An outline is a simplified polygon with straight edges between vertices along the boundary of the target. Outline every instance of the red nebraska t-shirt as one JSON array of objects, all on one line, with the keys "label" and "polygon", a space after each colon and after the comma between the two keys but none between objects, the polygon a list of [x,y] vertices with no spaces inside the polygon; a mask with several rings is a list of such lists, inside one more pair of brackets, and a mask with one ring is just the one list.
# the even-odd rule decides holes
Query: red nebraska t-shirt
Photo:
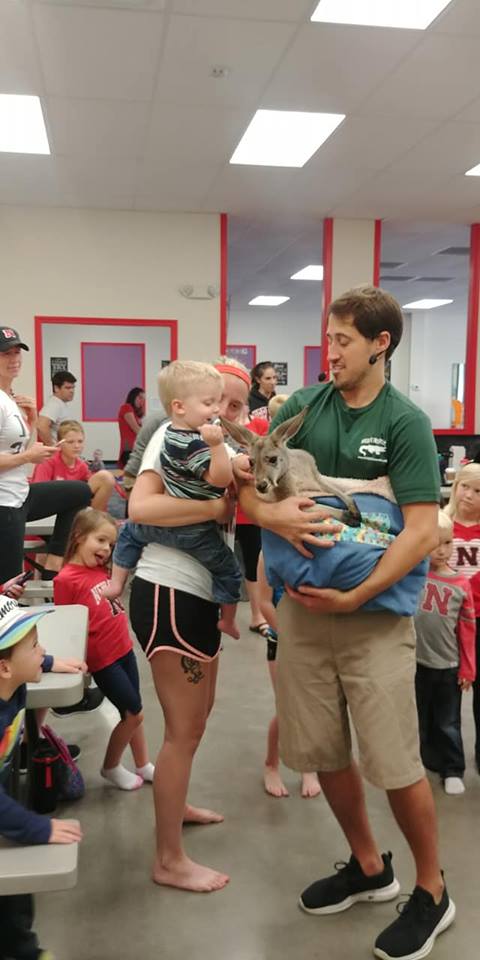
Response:
[{"label": "red nebraska t-shirt", "polygon": [[469,579],[472,590],[476,617],[480,619],[480,524],[464,525],[455,519],[453,536],[454,548],[451,563],[459,573]]},{"label": "red nebraska t-shirt", "polygon": [[76,458],[74,465],[70,467],[62,459],[60,449],[50,458],[42,463],[36,465],[32,478],[32,483],[59,480],[70,480],[83,481],[87,482],[91,475],[91,473],[86,463],[79,458]]},{"label": "red nebraska t-shirt", "polygon": [[56,605],[75,604],[85,605],[89,610],[88,639],[86,661],[91,672],[99,671],[117,661],[131,650],[133,645],[129,630],[127,616],[119,600],[110,601],[102,596],[100,586],[108,583],[109,579],[105,567],[92,568],[72,563],[65,565],[53,581],[54,593],[54,601]]}]

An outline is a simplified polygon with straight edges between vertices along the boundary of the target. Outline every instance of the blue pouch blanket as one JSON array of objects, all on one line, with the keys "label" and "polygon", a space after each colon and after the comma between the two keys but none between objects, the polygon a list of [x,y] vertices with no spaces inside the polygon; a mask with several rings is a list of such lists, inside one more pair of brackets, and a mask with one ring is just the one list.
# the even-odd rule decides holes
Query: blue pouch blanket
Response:
[{"label": "blue pouch blanket", "polygon": [[[352,495],[364,521],[359,528],[342,527],[338,533],[326,535],[321,539],[335,540],[335,547],[326,549],[310,547],[314,554],[312,559],[304,557],[285,539],[268,530],[262,530],[262,544],[267,580],[273,588],[287,584],[294,588],[305,585],[321,588],[331,588],[347,591],[354,588],[368,577],[393,539],[400,533],[404,526],[402,512],[397,505],[378,495],[360,493]],[[424,560],[415,567],[404,577],[370,600],[359,609],[371,611],[389,611],[399,615],[410,616],[415,613],[426,576],[428,561]],[[315,498],[317,503],[340,508],[344,506],[338,499],[331,497]]]}]

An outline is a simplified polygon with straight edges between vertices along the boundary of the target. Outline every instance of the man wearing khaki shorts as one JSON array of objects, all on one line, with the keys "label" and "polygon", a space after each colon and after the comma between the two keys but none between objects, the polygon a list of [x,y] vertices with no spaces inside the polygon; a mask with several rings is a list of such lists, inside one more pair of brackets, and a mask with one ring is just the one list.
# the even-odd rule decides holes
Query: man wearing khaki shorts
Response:
[{"label": "man wearing khaki shorts", "polygon": [[[448,895],[438,861],[436,817],[432,794],[420,758],[414,686],[415,664],[415,637],[411,618],[388,612],[366,612],[363,605],[405,577],[436,546],[439,484],[436,450],[427,416],[385,380],[385,364],[402,338],[402,315],[398,303],[387,293],[371,286],[347,292],[330,306],[327,330],[331,382],[297,391],[280,409],[273,427],[309,406],[306,418],[290,445],[312,453],[321,472],[330,476],[372,479],[388,473],[405,525],[366,580],[350,591],[290,586],[279,607],[278,704],[281,756],[295,770],[317,770],[324,794],[351,848],[350,861],[335,874],[312,883],[300,896],[300,906],[309,913],[323,915],[343,911],[358,901],[391,900],[401,889],[392,869],[392,853],[379,853],[368,819],[360,770],[352,758],[348,708],[357,738],[362,773],[370,783],[385,790],[394,816],[412,851],[417,873],[415,890],[398,918],[377,937],[373,953],[384,960],[419,960],[430,953],[437,935],[451,924],[456,910]],[[304,497],[291,497],[280,503],[261,502],[251,484],[242,486],[241,505],[254,522],[288,539],[304,556],[311,556],[308,548],[336,549],[334,542],[317,537],[336,529],[326,519],[327,509]]]}]

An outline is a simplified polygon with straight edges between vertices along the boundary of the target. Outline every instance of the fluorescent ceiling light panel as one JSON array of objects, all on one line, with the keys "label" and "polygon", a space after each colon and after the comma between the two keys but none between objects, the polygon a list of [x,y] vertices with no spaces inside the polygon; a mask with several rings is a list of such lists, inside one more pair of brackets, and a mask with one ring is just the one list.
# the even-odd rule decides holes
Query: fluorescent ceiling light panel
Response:
[{"label": "fluorescent ceiling light panel", "polygon": [[277,306],[282,304],[291,298],[287,296],[272,296],[262,295],[256,297],[249,301],[249,305],[258,306],[267,306],[272,307]]},{"label": "fluorescent ceiling light panel", "polygon": [[467,171],[466,170],[465,176],[480,176],[480,163],[478,164]]},{"label": "fluorescent ceiling light panel", "polygon": [[0,152],[35,154],[50,154],[50,150],[41,106],[39,98],[35,96],[0,94]]},{"label": "fluorescent ceiling light panel", "polygon": [[454,301],[451,299],[423,299],[411,302],[403,305],[403,309],[422,309],[426,310],[431,309],[452,303]]},{"label": "fluorescent ceiling light panel", "polygon": [[425,30],[449,4],[452,0],[320,0],[311,18],[312,21],[370,26]]},{"label": "fluorescent ceiling light panel", "polygon": [[323,265],[319,264],[310,264],[291,276],[290,279],[305,280],[322,281],[324,274]]},{"label": "fluorescent ceiling light panel", "polygon": [[326,140],[345,118],[344,114],[323,113],[271,110],[258,110],[252,119],[230,160],[230,164],[243,164],[288,167],[302,167]]}]

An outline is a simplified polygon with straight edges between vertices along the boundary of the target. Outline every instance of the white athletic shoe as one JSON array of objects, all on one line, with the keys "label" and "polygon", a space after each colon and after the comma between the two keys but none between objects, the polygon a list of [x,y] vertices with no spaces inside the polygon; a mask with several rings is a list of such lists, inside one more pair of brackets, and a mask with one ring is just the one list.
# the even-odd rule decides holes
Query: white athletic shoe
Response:
[{"label": "white athletic shoe", "polygon": [[465,791],[465,786],[462,779],[459,777],[446,777],[444,783],[444,789],[446,794],[451,795],[462,795]]}]

